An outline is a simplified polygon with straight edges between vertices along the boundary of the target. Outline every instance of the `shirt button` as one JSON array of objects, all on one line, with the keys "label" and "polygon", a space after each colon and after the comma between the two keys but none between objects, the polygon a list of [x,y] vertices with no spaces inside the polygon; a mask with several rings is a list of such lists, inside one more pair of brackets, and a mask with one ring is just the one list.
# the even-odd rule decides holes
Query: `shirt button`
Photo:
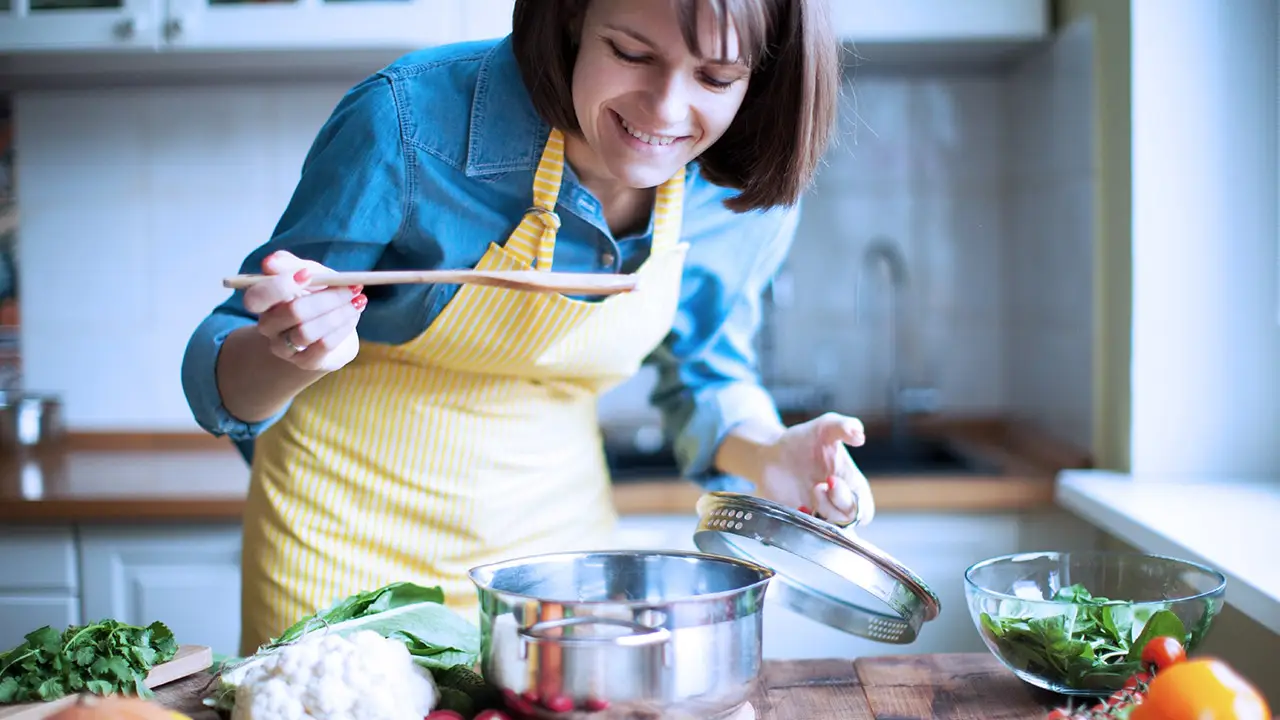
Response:
[{"label": "shirt button", "polygon": [[602,265],[610,267],[614,264],[615,256],[610,252],[603,252],[600,257],[600,261]]}]

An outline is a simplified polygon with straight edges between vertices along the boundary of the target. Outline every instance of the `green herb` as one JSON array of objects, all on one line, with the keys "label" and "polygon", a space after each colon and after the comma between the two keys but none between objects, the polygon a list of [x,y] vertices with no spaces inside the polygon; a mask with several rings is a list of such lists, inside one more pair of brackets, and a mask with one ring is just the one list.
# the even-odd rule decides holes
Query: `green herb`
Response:
[{"label": "green herb", "polygon": [[177,646],[172,633],[163,623],[155,622],[145,627],[129,625],[115,620],[106,619],[92,624],[69,627],[60,633],[48,625],[26,634],[24,642],[0,656],[0,704],[51,701],[70,694],[89,693],[98,695],[123,694],[148,698],[154,695],[145,685],[146,676],[154,666],[168,661],[176,655]]},{"label": "green herb", "polygon": [[[980,615],[981,632],[1005,660],[1018,669],[1074,689],[1110,692],[1121,686],[1131,676],[1142,669],[1140,659],[1142,650],[1153,637],[1172,636],[1189,649],[1193,648],[1208,625],[1203,619],[1194,633],[1188,633],[1181,619],[1164,604],[1136,604],[1092,595],[1081,583],[1059,589],[1051,599],[1064,605],[1008,600],[1002,601],[995,616],[985,612]],[[1212,616],[1211,606],[1206,609],[1206,615]]]}]

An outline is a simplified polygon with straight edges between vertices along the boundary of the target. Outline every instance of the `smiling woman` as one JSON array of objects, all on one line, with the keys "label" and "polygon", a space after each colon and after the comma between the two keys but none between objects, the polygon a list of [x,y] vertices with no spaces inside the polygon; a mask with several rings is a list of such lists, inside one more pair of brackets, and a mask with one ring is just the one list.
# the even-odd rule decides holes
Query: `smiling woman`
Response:
[{"label": "smiling woman", "polygon": [[[244,521],[242,652],[247,654],[294,622],[339,598],[401,580],[442,587],[449,606],[475,617],[477,599],[468,569],[524,555],[610,547],[616,516],[596,411],[599,396],[650,363],[660,374],[654,397],[683,475],[707,489],[749,491],[841,524],[872,521],[875,501],[845,448],[864,441],[858,420],[833,414],[788,428],[758,380],[753,349],[763,293],[793,242],[801,196],[811,182],[835,120],[840,57],[824,0],[516,0],[511,37],[421,50],[407,55],[352,87],[320,131],[304,163],[300,181],[272,236],[245,259],[241,270],[271,277],[229,297],[195,329],[183,362],[183,384],[195,418],[211,433],[232,437],[253,465]],[[417,285],[329,288],[309,283],[313,272],[410,269],[551,270],[634,274],[642,291],[600,298],[479,286]]]},{"label": "smiling woman", "polygon": [[[516,2],[513,47],[536,108],[549,123],[576,137],[568,145],[568,158],[578,172],[619,180],[636,187],[651,187],[671,176],[679,165],[698,159],[707,180],[742,191],[725,204],[736,211],[794,203],[807,187],[828,144],[837,102],[840,64],[826,2],[759,0],[599,0],[547,0],[538,3]],[[636,157],[656,145],[660,149],[639,162]]]}]

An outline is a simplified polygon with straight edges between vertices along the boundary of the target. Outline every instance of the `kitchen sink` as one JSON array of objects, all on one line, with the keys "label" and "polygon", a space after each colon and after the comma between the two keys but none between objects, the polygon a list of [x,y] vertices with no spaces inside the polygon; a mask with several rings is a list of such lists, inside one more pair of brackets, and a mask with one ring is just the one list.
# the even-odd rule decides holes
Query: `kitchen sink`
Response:
[{"label": "kitchen sink", "polygon": [[[850,454],[864,474],[869,477],[920,476],[963,476],[997,474],[1002,471],[999,464],[963,449],[944,439],[915,436],[909,436],[898,444],[887,438],[874,438],[866,445],[859,447],[848,447]],[[623,484],[628,482],[676,479],[680,474],[670,447],[662,447],[649,453],[623,444],[605,444],[605,455],[614,483]]]},{"label": "kitchen sink", "polygon": [[850,454],[863,473],[868,476],[941,475],[977,475],[998,474],[1001,470],[998,463],[966,451],[943,439],[914,436],[909,436],[898,442],[885,438],[874,438],[861,447],[848,447]]}]

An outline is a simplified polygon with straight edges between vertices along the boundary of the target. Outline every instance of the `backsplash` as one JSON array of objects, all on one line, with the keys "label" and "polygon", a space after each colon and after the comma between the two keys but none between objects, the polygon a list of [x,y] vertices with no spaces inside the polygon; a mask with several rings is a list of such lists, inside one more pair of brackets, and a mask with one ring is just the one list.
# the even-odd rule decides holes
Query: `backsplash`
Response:
[{"label": "backsplash", "polygon": [[[1088,37],[1067,37],[1014,72],[891,75],[860,72],[847,88],[840,141],[807,203],[794,251],[773,294],[771,381],[787,385],[819,383],[841,411],[870,412],[884,407],[891,335],[882,272],[860,274],[867,243],[882,238],[899,244],[906,261],[913,335],[908,382],[936,386],[944,410],[967,412],[1019,411],[1079,445],[1088,446],[1092,175],[1089,167],[1055,166],[1051,158],[1090,159],[1088,81],[1077,58],[1089,59]],[[180,390],[179,365],[189,332],[226,293],[217,282],[269,233],[288,198],[310,141],[348,84],[341,82],[254,86],[110,89],[27,93],[16,97],[24,361],[27,387],[63,393],[68,423],[75,429],[187,430],[195,428]],[[644,413],[648,375],[620,388],[601,405],[604,418]]]}]

